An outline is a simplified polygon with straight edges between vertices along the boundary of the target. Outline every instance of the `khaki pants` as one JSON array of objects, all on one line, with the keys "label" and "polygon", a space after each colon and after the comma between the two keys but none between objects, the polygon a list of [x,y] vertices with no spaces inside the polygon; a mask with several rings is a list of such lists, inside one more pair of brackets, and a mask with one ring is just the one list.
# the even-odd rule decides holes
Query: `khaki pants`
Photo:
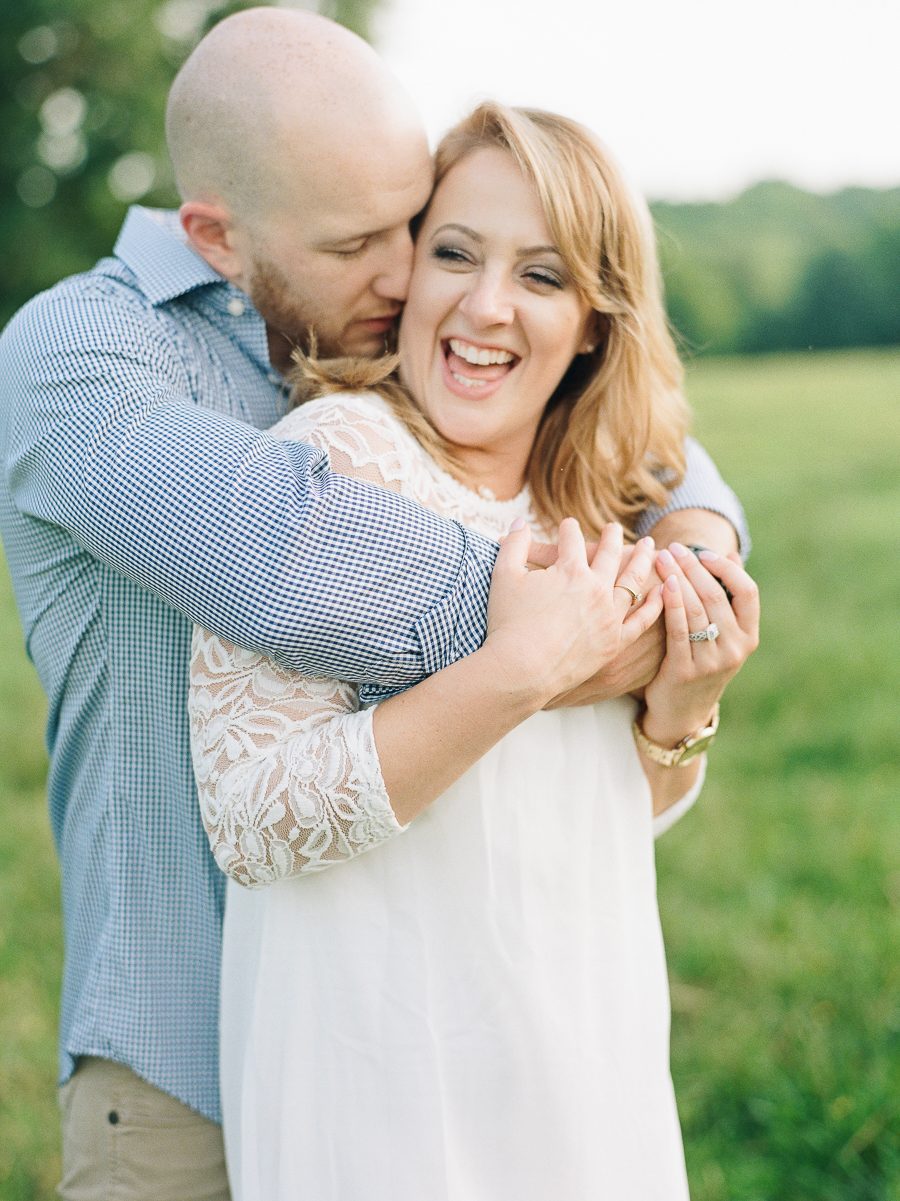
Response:
[{"label": "khaki pants", "polygon": [[63,1179],[57,1191],[65,1201],[230,1201],[221,1128],[171,1096],[149,1084],[124,1065],[103,1059],[84,1057],[70,1080],[59,1090],[63,1143]]}]

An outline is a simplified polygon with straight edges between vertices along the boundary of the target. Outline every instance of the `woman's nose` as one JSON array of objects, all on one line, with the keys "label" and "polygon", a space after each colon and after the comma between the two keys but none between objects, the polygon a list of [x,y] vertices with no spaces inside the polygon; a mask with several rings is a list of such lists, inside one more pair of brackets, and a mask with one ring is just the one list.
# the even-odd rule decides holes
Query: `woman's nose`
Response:
[{"label": "woman's nose", "polygon": [[459,307],[461,313],[477,326],[502,325],[511,324],[515,316],[515,310],[506,280],[492,275],[484,274],[473,278],[471,285],[460,302]]}]

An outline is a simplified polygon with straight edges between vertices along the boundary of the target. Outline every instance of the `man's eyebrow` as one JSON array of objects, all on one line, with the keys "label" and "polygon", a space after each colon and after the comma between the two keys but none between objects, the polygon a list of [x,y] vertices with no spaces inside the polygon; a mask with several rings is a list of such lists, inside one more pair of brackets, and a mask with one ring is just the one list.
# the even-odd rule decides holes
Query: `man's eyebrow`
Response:
[{"label": "man's eyebrow", "polygon": [[[432,237],[449,230],[455,230],[464,234],[477,243],[484,244],[484,237],[468,227],[455,223],[448,223],[435,231]],[[518,248],[516,254],[523,257],[541,253],[550,253],[562,257],[557,248],[552,245],[542,245],[540,246]]]},{"label": "man's eyebrow", "polygon": [[347,244],[366,240],[384,232],[384,229],[376,229],[343,236],[337,236],[333,238],[324,238],[320,244],[324,246],[341,246]]}]

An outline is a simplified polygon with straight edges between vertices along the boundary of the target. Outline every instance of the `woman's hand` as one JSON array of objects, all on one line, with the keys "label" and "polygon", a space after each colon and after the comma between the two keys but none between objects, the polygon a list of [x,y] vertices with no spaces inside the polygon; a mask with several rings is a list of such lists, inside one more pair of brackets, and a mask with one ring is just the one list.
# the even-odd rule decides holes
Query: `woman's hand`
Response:
[{"label": "woman's hand", "polygon": [[[702,551],[699,559],[682,544],[672,543],[669,550],[660,551],[655,568],[664,581],[662,588],[668,649],[658,673],[645,690],[646,711],[641,724],[648,739],[665,747],[673,747],[685,737],[707,725],[724,688],[758,644],[759,600],[756,584],[744,570],[737,555],[720,556],[710,551]],[[715,624],[718,637],[692,642],[689,636],[705,630]],[[730,605],[720,582],[732,593],[733,601]]]},{"label": "woman's hand", "polygon": [[606,526],[594,555],[589,559],[578,523],[572,518],[561,522],[557,560],[545,570],[529,571],[527,567],[531,538],[527,528],[517,523],[504,540],[495,566],[488,610],[488,632],[484,647],[496,656],[498,669],[513,687],[535,690],[545,703],[597,673],[650,627],[663,607],[659,588],[651,589],[647,600],[635,601],[646,590],[653,568],[653,540],[642,539],[623,563],[623,532],[617,522]]}]

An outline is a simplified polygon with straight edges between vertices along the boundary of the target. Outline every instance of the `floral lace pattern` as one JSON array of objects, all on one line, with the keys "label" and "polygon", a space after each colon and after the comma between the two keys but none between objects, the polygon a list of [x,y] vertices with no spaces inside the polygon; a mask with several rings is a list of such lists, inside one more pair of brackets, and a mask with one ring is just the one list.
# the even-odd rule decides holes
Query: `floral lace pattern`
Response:
[{"label": "floral lace pattern", "polygon": [[[368,850],[401,832],[385,789],[372,732],[372,710],[360,710],[357,687],[341,681],[309,677],[284,669],[265,657],[239,649],[201,628],[195,628],[192,648],[190,710],[193,764],[200,794],[202,818],[219,868],[243,885],[258,888],[291,875],[320,870]],[[399,492],[494,539],[503,536],[515,516],[525,518],[536,537],[549,537],[536,520],[527,491],[507,502],[468,489],[438,466],[377,395],[343,394],[318,399],[290,413],[270,431],[277,437],[304,441],[327,452],[334,470]]]}]

